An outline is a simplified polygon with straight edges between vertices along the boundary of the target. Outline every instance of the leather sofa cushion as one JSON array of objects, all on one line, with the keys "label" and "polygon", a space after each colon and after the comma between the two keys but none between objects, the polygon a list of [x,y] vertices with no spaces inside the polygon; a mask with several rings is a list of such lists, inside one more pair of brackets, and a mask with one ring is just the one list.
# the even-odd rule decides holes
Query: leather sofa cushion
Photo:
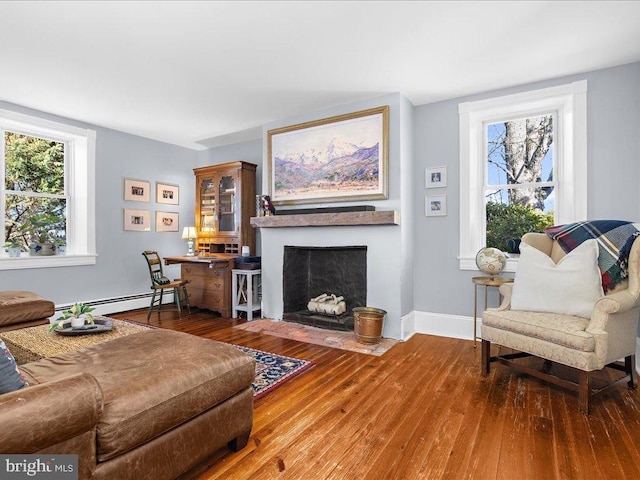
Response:
[{"label": "leather sofa cushion", "polygon": [[[149,331],[118,338],[95,346],[26,364],[20,367],[30,383],[56,380],[76,373],[85,372],[95,376],[103,392],[104,410],[97,427],[98,461],[105,461],[140,445],[193,418],[250,386],[255,377],[255,361],[249,356],[230,345],[176,331],[154,329]],[[64,408],[74,408],[72,398]]]},{"label": "leather sofa cushion", "polygon": [[54,303],[29,291],[0,291],[0,327],[41,319],[53,316],[55,312],[55,307]]}]

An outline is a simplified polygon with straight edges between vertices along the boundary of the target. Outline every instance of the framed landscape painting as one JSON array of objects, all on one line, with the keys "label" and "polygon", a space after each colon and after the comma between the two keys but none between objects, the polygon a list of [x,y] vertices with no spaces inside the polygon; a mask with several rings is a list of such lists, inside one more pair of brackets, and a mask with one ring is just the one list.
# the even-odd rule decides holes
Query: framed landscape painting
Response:
[{"label": "framed landscape painting", "polygon": [[371,109],[272,130],[268,131],[268,166],[269,192],[272,202],[279,205],[379,199],[388,199],[388,124],[389,106],[383,106]]}]

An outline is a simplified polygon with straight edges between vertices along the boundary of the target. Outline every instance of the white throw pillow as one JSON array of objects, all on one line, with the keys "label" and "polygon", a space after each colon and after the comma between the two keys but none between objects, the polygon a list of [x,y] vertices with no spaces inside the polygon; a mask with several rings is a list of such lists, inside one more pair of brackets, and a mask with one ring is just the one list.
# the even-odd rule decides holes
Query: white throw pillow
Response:
[{"label": "white throw pillow", "polygon": [[556,264],[548,255],[523,242],[520,246],[520,256],[514,281],[511,309],[515,310],[545,312],[591,318],[595,302],[603,296],[601,275],[598,265],[598,243],[593,239],[584,242],[569,253]]}]

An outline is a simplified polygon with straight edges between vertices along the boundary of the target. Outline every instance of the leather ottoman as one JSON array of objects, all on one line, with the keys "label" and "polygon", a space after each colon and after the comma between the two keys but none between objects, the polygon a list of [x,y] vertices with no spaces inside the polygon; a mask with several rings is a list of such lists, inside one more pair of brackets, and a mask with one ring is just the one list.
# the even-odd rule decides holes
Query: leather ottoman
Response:
[{"label": "leather ottoman", "polygon": [[[0,442],[24,438],[28,430],[38,431],[39,416],[69,415],[77,424],[85,417],[86,426],[76,425],[74,437],[65,442],[55,439],[55,444],[46,445],[45,439],[33,448],[37,451],[55,453],[79,453],[80,478],[103,479],[128,478],[156,480],[174,479],[209,457],[218,449],[228,444],[233,448],[242,448],[248,439],[253,420],[253,394],[251,386],[255,373],[255,360],[231,345],[175,331],[152,329],[147,332],[138,333],[115,339],[90,347],[22,365],[19,369],[31,386],[0,397],[0,420],[5,419]],[[94,381],[100,394],[84,415],[74,398],[61,391],[58,398],[38,390],[85,377]],[[48,408],[37,412],[29,412],[29,400],[18,402],[3,413],[3,400],[13,396],[37,395],[46,397]],[[15,445],[20,453],[29,453],[27,447]],[[88,387],[92,397],[95,386]]]},{"label": "leather ottoman", "polygon": [[28,291],[0,291],[0,331],[4,331],[33,326],[48,323],[48,318],[54,315],[55,311],[55,306],[53,302],[45,299],[40,296]]}]

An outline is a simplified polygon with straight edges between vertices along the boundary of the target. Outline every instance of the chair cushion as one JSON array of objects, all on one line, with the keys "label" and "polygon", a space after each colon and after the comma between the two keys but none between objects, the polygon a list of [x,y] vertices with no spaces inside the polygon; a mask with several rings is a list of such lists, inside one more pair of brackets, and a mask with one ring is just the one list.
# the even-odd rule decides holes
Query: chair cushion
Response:
[{"label": "chair cushion", "polygon": [[28,385],[27,383],[19,371],[15,360],[13,356],[7,348],[4,342],[0,338],[0,394],[8,393],[22,388]]},{"label": "chair cushion", "polygon": [[521,253],[514,281],[511,310],[545,312],[590,318],[596,301],[603,296],[600,271],[598,267],[598,246],[596,240],[589,240],[584,242],[565,256],[556,264],[548,255],[525,243],[520,244]]},{"label": "chair cushion", "polygon": [[488,309],[483,314],[482,325],[519,334],[528,337],[534,337],[548,342],[584,352],[593,352],[595,348],[595,340],[593,336],[585,331],[590,321],[581,317],[537,312]]},{"label": "chair cushion", "polygon": [[55,315],[55,307],[54,303],[28,291],[0,291],[0,326],[10,325],[49,317]]},{"label": "chair cushion", "polygon": [[255,374],[255,360],[231,345],[175,331],[156,329],[105,342],[95,346],[29,363],[21,367],[28,379],[32,378],[39,382],[56,380],[76,373],[87,372],[96,378],[103,392],[104,410],[97,427],[97,445],[99,462],[107,460],[147,442],[251,387]]}]

